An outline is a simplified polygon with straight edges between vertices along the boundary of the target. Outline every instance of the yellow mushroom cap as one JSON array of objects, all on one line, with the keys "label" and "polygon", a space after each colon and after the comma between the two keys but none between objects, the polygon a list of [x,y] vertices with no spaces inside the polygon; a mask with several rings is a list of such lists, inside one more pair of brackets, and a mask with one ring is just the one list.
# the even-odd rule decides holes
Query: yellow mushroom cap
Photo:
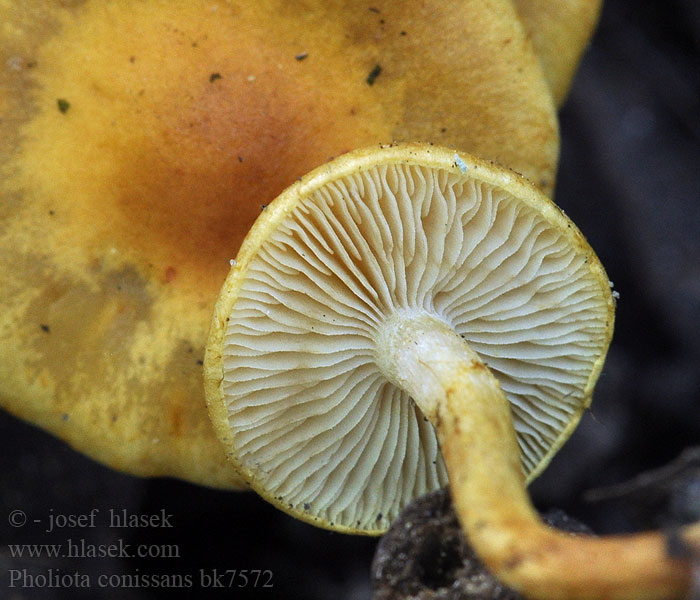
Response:
[{"label": "yellow mushroom cap", "polygon": [[558,106],[564,102],[575,71],[598,21],[602,0],[513,0],[519,15],[540,59],[544,73],[555,101]]},{"label": "yellow mushroom cap", "polygon": [[385,2],[378,13],[358,3],[318,0],[301,5],[285,1],[137,0],[47,2],[42,0],[0,2],[0,279],[0,402],[5,409],[54,433],[78,449],[115,468],[142,475],[171,475],[214,486],[237,486],[241,482],[228,466],[208,421],[201,384],[201,362],[213,301],[241,240],[264,205],[298,177],[329,158],[355,147],[393,139],[434,141],[466,149],[522,172],[548,192],[552,188],[558,145],[554,107],[536,58],[510,1]]},{"label": "yellow mushroom cap", "polygon": [[552,202],[515,174],[451,149],[413,144],[370,148],[349,153],[311,172],[277,198],[253,226],[219,295],[205,356],[205,387],[212,421],[235,467],[257,492],[290,514],[320,526],[356,533],[380,534],[411,499],[448,483],[433,427],[395,380],[402,377],[386,366],[387,334],[393,337],[405,316],[439,322],[458,333],[495,374],[509,401],[520,448],[522,469],[529,481],[538,474],[573,430],[589,401],[612,335],[614,305],[605,272],[581,233]]}]

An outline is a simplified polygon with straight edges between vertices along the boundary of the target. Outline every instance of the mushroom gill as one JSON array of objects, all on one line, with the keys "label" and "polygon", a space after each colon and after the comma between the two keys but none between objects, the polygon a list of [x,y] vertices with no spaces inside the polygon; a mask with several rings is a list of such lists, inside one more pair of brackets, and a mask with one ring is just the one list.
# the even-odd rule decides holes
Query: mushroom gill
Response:
[{"label": "mushroom gill", "polygon": [[411,499],[448,483],[433,427],[400,384],[384,356],[398,322],[427,317],[446,324],[468,342],[498,379],[511,405],[523,471],[529,480],[536,476],[569,435],[587,404],[610,337],[611,319],[598,318],[608,312],[607,281],[590,265],[582,236],[574,229],[553,227],[557,209],[524,204],[487,182],[419,164],[365,163],[353,170],[346,163],[333,167],[335,178],[326,185],[316,184],[321,175],[301,184],[270,208],[241,254],[245,258],[259,242],[254,258],[237,262],[231,277],[241,279],[231,311],[218,307],[227,324],[222,342],[223,407],[212,401],[221,435],[228,443],[235,463],[254,488],[281,508],[309,521],[351,531],[382,532]]}]

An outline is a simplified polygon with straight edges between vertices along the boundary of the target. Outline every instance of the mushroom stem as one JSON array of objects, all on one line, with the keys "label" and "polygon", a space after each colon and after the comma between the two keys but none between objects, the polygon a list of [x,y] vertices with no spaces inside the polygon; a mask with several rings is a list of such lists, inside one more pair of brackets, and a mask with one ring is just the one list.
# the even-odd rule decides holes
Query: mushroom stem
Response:
[{"label": "mushroom stem", "polygon": [[[404,311],[387,320],[376,339],[378,366],[391,381],[409,393],[436,429],[449,478],[452,497],[458,517],[475,552],[498,578],[527,597],[545,599],[657,599],[682,596],[690,587],[690,559],[669,557],[667,536],[658,532],[600,538],[570,535],[548,527],[539,518],[528,497],[508,401],[497,380],[480,358],[452,328],[438,317],[422,311]],[[700,548],[700,523],[681,530],[683,540]]]}]

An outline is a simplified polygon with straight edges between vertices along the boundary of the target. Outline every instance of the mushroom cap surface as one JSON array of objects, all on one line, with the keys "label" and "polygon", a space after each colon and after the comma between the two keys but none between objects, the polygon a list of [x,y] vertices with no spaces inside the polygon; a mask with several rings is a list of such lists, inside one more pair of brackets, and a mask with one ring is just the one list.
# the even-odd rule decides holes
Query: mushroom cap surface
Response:
[{"label": "mushroom cap surface", "polygon": [[259,218],[245,240],[217,301],[205,357],[205,387],[212,421],[238,471],[259,494],[290,514],[320,526],[352,533],[380,534],[411,499],[448,483],[433,428],[406,393],[392,384],[382,371],[382,326],[399,314],[426,314],[447,324],[466,341],[495,374],[510,403],[521,452],[522,469],[528,480],[534,479],[572,432],[590,399],[612,335],[614,306],[606,273],[578,228],[547,198],[518,175],[454,150],[428,145],[412,144],[373,147],[352,152],[314,170],[280,195]]},{"label": "mushroom cap surface", "polygon": [[544,73],[555,101],[559,107],[564,102],[576,69],[598,21],[602,0],[568,0],[564,2],[557,0],[513,0],[519,15],[540,59]]},{"label": "mushroom cap surface", "polygon": [[83,452],[114,468],[141,475],[168,475],[223,488],[242,484],[226,461],[208,420],[201,383],[201,364],[213,302],[240,243],[263,206],[297,178],[331,157],[356,147],[382,141],[416,139],[452,144],[512,167],[551,191],[558,148],[558,136],[553,104],[536,57],[509,1],[384,2],[380,14],[356,3],[321,0],[299,3],[277,0],[214,2],[207,0],[66,0],[0,1],[0,279],[0,404],[12,413],[45,428]]}]

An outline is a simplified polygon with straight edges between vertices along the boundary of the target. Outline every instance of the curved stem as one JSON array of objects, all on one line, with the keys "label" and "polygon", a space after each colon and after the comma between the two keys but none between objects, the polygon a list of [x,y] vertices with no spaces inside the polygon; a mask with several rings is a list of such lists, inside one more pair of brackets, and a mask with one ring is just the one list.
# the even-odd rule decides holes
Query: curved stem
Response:
[{"label": "curved stem", "polygon": [[[599,538],[573,535],[550,528],[540,520],[527,495],[509,404],[496,379],[474,351],[445,323],[425,313],[402,313],[388,321],[377,340],[379,366],[390,379],[408,392],[435,426],[448,473],[454,506],[461,524],[472,546],[484,563],[500,580],[528,597],[543,599],[614,599],[647,600],[680,597],[691,587],[690,559],[672,558],[668,555],[666,535],[657,532]],[[700,548],[700,523],[683,529],[682,534],[687,542]]]}]

